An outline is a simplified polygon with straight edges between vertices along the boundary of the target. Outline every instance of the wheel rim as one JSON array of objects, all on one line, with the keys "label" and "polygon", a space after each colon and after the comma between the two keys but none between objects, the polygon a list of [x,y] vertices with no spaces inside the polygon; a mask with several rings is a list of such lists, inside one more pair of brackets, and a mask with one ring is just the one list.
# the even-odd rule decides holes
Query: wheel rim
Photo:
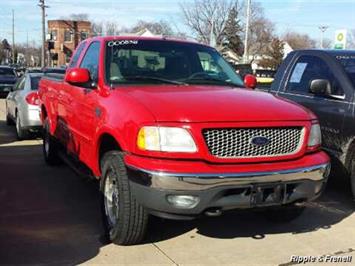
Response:
[{"label": "wheel rim", "polygon": [[48,156],[50,147],[49,142],[49,134],[46,132],[45,131],[44,138],[44,148],[46,155],[47,156]]},{"label": "wheel rim", "polygon": [[21,133],[20,132],[20,119],[18,115],[17,114],[16,121],[16,126],[17,134]]},{"label": "wheel rim", "polygon": [[117,222],[118,218],[119,208],[119,196],[117,183],[111,171],[110,170],[107,174],[105,182],[104,191],[104,200],[105,210],[107,218],[109,225],[111,228],[115,226]]}]

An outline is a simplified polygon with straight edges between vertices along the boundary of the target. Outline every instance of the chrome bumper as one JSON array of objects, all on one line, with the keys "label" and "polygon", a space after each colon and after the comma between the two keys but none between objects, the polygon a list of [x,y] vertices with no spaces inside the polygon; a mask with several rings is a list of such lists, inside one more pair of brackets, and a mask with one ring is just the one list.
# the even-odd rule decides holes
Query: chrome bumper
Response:
[{"label": "chrome bumper", "polygon": [[131,181],[151,188],[167,190],[199,191],[224,186],[241,186],[253,184],[258,184],[280,182],[290,182],[306,180],[311,181],[320,181],[324,180],[328,177],[330,170],[330,165],[329,163],[309,167],[278,171],[262,172],[234,173],[212,174],[180,173],[174,173],[158,172],[140,169],[128,165],[127,168]]}]

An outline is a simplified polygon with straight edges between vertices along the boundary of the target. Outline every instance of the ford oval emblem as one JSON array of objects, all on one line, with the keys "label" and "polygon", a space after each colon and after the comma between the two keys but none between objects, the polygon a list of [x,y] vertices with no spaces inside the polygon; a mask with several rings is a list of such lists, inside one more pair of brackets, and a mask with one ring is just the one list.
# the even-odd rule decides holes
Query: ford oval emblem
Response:
[{"label": "ford oval emblem", "polygon": [[256,146],[263,146],[267,145],[271,142],[270,139],[267,138],[262,136],[256,136],[258,137],[254,137],[251,139],[251,143]]}]

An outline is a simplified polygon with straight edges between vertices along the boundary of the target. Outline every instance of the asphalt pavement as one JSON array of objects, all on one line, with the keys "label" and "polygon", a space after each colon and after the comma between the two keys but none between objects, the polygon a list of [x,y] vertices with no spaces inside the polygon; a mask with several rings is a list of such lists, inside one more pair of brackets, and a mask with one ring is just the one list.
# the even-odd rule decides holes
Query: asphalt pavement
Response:
[{"label": "asphalt pavement", "polygon": [[224,264],[237,265],[293,265],[298,263],[291,261],[291,256],[320,256],[325,255],[352,256],[355,263],[355,204],[351,199],[349,184],[340,176],[332,176],[325,193],[317,201],[307,204],[308,208],[302,216],[292,222],[285,224],[275,224],[265,219],[261,213],[246,211],[228,213],[221,217],[203,218],[193,221],[173,221],[156,218],[150,219],[148,236],[143,244],[127,247],[116,246],[106,240],[101,219],[100,202],[97,182],[85,180],[77,176],[65,165],[54,167],[46,166],[43,159],[41,142],[39,138],[23,141],[16,141],[15,127],[5,125],[5,108],[4,99],[0,102],[0,264],[72,265],[83,264],[96,264],[185,265],[189,264],[210,265],[220,265]]}]

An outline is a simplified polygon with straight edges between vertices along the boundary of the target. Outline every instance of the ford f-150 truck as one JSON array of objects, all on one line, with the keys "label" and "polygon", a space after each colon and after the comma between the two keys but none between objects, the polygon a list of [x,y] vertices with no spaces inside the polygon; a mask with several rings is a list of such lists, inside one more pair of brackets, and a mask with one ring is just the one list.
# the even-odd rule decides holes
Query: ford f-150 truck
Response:
[{"label": "ford f-150 truck", "polygon": [[173,219],[192,219],[203,214],[216,216],[227,210],[235,209],[256,208],[267,209],[266,213],[272,217],[286,220],[296,218],[304,208],[303,203],[314,199],[320,195],[325,185],[329,171],[329,157],[320,149],[321,141],[320,129],[316,116],[305,108],[267,93],[249,90],[232,68],[214,48],[195,43],[166,39],[121,37],[99,37],[86,40],[79,45],[72,58],[64,77],[50,76],[41,79],[39,93],[44,131],[43,136],[43,148],[45,161],[52,166],[62,160],[100,180],[104,216],[110,238],[116,244],[128,245],[140,242],[145,234],[148,216],[153,215]]}]

